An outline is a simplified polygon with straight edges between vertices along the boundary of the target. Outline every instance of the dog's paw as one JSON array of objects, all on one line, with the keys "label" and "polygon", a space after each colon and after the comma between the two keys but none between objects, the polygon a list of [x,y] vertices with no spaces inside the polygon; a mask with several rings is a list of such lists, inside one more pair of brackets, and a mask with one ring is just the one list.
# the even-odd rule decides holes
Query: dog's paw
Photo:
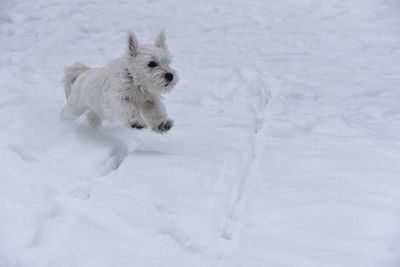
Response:
[{"label": "dog's paw", "polygon": [[131,128],[138,129],[140,130],[145,128],[148,127],[144,124],[139,122],[134,122],[131,124]]},{"label": "dog's paw", "polygon": [[170,119],[169,119],[165,121],[163,121],[156,126],[154,130],[155,131],[160,133],[164,133],[170,130],[172,127],[174,123],[174,121]]}]

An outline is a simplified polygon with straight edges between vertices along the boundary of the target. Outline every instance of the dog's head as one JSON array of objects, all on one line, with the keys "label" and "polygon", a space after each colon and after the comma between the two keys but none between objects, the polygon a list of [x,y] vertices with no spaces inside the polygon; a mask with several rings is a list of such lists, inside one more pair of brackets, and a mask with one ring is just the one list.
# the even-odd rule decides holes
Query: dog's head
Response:
[{"label": "dog's head", "polygon": [[136,82],[140,84],[144,89],[159,94],[171,91],[176,84],[178,80],[176,72],[170,66],[171,59],[167,49],[166,40],[164,31],[161,31],[155,40],[154,44],[149,44],[139,45],[138,41],[133,33],[130,33],[128,39],[128,68]]}]

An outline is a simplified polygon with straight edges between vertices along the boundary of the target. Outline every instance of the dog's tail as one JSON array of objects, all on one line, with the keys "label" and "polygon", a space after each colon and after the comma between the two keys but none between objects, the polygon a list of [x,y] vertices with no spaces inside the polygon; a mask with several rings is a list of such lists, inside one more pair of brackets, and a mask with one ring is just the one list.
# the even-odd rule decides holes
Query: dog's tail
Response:
[{"label": "dog's tail", "polygon": [[89,69],[90,68],[80,63],[75,63],[71,65],[66,67],[64,70],[64,79],[63,81],[64,85],[64,89],[66,98],[68,98],[71,92],[71,87],[79,75]]}]

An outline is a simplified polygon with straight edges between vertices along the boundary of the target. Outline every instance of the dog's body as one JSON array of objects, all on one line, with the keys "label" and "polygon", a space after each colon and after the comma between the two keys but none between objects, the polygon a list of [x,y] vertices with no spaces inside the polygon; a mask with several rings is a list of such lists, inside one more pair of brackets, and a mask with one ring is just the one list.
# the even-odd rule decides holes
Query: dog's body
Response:
[{"label": "dog's body", "polygon": [[64,86],[67,102],[61,113],[62,118],[68,120],[74,120],[87,111],[88,122],[93,126],[99,126],[102,120],[118,120],[123,122],[126,126],[138,129],[149,127],[154,131],[162,133],[167,131],[173,126],[173,121],[167,117],[165,108],[161,101],[161,94],[169,91],[176,85],[177,79],[175,71],[169,67],[170,59],[166,46],[164,31],[157,38],[154,45],[145,45],[139,46],[135,36],[131,34],[128,41],[128,54],[115,60],[105,67],[101,68],[90,68],[77,62],[65,69]]}]

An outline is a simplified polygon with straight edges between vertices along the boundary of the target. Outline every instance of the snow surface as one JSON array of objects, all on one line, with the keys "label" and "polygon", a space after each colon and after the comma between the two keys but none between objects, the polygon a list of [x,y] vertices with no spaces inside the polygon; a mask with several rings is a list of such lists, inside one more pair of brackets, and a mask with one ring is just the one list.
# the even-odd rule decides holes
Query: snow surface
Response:
[{"label": "snow surface", "polygon": [[[400,3],[395,0],[303,0],[201,1],[65,0],[3,1],[0,5],[0,267],[33,267],[184,266],[275,267],[400,266]],[[63,67],[77,61],[93,66],[102,66],[125,51],[126,31],[133,30],[142,41],[151,41],[162,27],[166,29],[169,46],[181,79],[177,89],[166,98],[167,106],[177,125],[166,135],[128,130],[111,123],[98,130],[91,129],[84,120],[69,124],[59,122],[58,114],[65,101],[61,84]]]}]

